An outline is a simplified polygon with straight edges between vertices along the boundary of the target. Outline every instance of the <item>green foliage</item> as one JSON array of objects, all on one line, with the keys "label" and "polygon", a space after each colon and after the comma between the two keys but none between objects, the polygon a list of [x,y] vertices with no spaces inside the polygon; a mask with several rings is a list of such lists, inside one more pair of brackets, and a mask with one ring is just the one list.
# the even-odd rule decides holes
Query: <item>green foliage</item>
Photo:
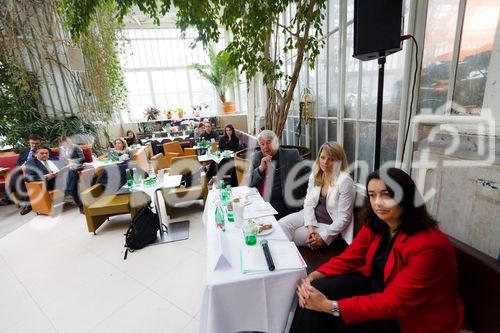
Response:
[{"label": "green foliage", "polygon": [[[63,0],[71,6],[73,11],[68,23],[75,39],[87,33],[90,18],[99,4],[114,2],[118,9],[118,20],[122,19],[135,4],[159,24],[159,17],[175,7],[177,11],[177,27],[184,31],[189,27],[195,27],[199,33],[196,41],[201,41],[205,47],[211,42],[217,42],[220,36],[219,25],[231,32],[232,40],[226,49],[229,55],[229,63],[235,68],[241,68],[249,79],[259,72],[263,73],[264,82],[267,86],[268,102],[266,113],[266,126],[276,131],[280,135],[285,123],[303,62],[307,61],[309,66],[313,69],[317,57],[325,42],[321,39],[323,29],[322,22],[325,18],[326,0],[199,0],[195,1],[171,0],[89,0],[82,4],[77,0]],[[284,66],[285,57],[291,56],[294,62],[291,73],[286,72]],[[294,10],[290,17],[282,14],[292,6]],[[284,38],[284,43],[278,43],[282,34]],[[282,20],[286,16],[288,21]]]},{"label": "green foliage", "polygon": [[[90,90],[93,96],[97,99],[98,107],[92,110],[95,119],[106,122],[110,121],[114,113],[122,109],[126,109],[126,102],[127,92],[123,74],[118,54],[123,51],[118,41],[124,39],[122,35],[123,24],[115,18],[117,11],[116,7],[113,2],[107,1],[98,5],[92,13],[92,18],[90,26],[80,40],[81,45],[84,58],[86,71],[90,82]],[[68,23],[70,19],[75,13],[75,7],[68,8],[69,3],[65,0],[61,0],[59,6],[59,10],[64,23]],[[80,3],[91,3],[87,1],[77,2],[81,5],[86,5]]]},{"label": "green foliage", "polygon": [[38,107],[41,103],[41,98],[39,92],[39,83],[37,77],[32,73],[28,72],[14,61],[5,57],[5,54],[0,54],[0,132],[4,138],[0,139],[0,144],[7,145],[12,145],[17,150],[26,145],[26,141],[29,134],[34,133],[41,135],[45,142],[49,144],[55,145],[59,136],[64,135],[71,136],[77,134],[90,134],[95,135],[96,129],[94,126],[75,116],[54,119],[50,119],[40,112]]},{"label": "green foliage", "polygon": [[212,47],[208,47],[209,65],[195,64],[191,65],[192,68],[196,69],[199,74],[214,86],[220,99],[223,104],[226,100],[225,95],[226,90],[234,84],[237,80],[237,75],[235,69],[230,64],[230,55],[228,51],[224,50],[216,53]]}]

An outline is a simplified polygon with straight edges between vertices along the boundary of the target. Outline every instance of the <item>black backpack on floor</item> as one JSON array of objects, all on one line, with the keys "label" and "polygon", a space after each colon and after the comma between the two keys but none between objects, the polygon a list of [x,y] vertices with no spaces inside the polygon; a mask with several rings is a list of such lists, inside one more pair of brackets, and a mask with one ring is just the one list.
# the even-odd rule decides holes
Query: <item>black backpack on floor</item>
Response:
[{"label": "black backpack on floor", "polygon": [[[135,250],[140,249],[154,242],[157,238],[157,233],[160,227],[158,214],[154,213],[148,204],[147,206],[143,207],[138,211],[133,220],[125,235],[125,247],[127,248],[125,252],[124,259],[126,259],[129,251],[132,252]],[[165,225],[162,226],[166,229]]]}]

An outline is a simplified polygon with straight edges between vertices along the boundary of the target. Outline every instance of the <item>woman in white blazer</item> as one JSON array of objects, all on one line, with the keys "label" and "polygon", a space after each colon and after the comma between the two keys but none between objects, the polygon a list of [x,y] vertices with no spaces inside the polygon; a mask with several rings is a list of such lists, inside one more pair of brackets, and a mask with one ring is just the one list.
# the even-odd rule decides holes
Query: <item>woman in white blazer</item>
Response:
[{"label": "woman in white blazer", "polygon": [[328,245],[340,234],[347,243],[351,243],[353,236],[353,209],[356,191],[354,183],[348,172],[348,168],[346,156],[343,147],[335,142],[327,142],[321,146],[319,151],[310,176],[303,210],[286,216],[278,221],[289,240],[293,241],[300,246],[306,245],[313,249],[321,246]]}]

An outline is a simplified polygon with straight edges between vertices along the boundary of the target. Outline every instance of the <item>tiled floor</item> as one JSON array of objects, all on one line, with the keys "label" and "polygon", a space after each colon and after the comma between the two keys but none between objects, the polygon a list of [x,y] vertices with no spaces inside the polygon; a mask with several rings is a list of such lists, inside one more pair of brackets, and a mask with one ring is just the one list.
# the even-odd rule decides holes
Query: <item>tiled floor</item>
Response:
[{"label": "tiled floor", "polygon": [[[177,210],[175,220],[190,219],[190,238],[184,241],[148,247],[128,255],[128,259],[123,261],[124,247],[124,235],[130,219],[127,215],[115,217],[101,228],[96,236],[87,232],[84,216],[79,214],[76,208],[66,210],[60,215],[55,217],[37,216],[33,213],[21,217],[13,205],[0,208],[0,230],[7,225],[11,230],[0,239],[0,332],[153,332],[182,333],[197,332],[199,314],[206,271],[205,252],[206,244],[204,227],[201,220],[202,206],[197,204]],[[23,221],[22,225],[12,231],[12,220]]]}]

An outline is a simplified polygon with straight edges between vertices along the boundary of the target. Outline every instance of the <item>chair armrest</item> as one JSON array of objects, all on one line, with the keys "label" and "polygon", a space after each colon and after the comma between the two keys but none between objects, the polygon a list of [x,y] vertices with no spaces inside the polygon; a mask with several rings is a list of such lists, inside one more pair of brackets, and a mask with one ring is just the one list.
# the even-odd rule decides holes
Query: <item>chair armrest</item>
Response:
[{"label": "chair armrest", "polygon": [[80,195],[81,199],[84,205],[85,206],[89,206],[96,201],[99,197],[104,191],[105,190],[104,186],[101,185],[103,184],[96,184],[85,190],[80,193]]}]

